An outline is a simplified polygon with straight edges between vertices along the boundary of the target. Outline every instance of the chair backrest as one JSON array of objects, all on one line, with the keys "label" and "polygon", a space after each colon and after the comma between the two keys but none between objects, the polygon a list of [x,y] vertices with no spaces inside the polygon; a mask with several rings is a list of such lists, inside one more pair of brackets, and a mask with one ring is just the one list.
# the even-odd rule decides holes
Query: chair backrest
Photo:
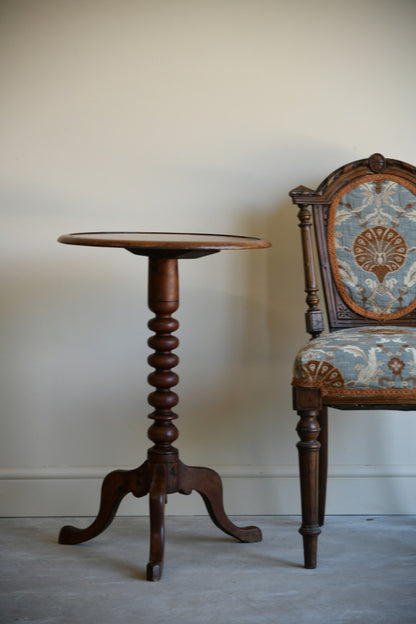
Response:
[{"label": "chair backrest", "polygon": [[299,208],[299,224],[301,228],[308,310],[306,314],[307,331],[315,338],[323,329],[322,314],[320,310],[311,236],[311,227],[315,229],[316,243],[330,331],[353,326],[390,324],[416,326],[416,167],[398,160],[388,159],[377,153],[366,159],[354,161],[335,170],[314,190],[301,186],[289,192],[293,201]]}]

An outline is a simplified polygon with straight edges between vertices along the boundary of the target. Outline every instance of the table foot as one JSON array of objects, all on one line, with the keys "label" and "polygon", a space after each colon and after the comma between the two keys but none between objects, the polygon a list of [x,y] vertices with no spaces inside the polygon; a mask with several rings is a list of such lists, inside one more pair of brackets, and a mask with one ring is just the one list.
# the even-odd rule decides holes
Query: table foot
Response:
[{"label": "table foot", "polygon": [[159,581],[162,575],[164,552],[165,531],[164,520],[165,507],[167,500],[167,469],[165,464],[156,464],[154,468],[152,481],[149,493],[150,529],[150,547],[149,560],[146,571],[146,578],[150,581]]},{"label": "table foot", "polygon": [[59,535],[59,543],[64,544],[76,544],[90,540],[105,530],[111,523],[123,498],[129,493],[133,493],[137,498],[146,495],[149,491],[149,481],[147,463],[146,461],[142,466],[133,470],[116,470],[108,474],[105,478],[102,485],[100,506],[98,514],[96,518],[91,525],[84,529],[80,529],[73,526],[67,525],[62,528]]},{"label": "table foot", "polygon": [[254,526],[242,527],[241,528],[232,523],[225,512],[223,504],[223,491],[221,477],[213,470],[208,468],[192,467],[187,466],[179,462],[179,484],[178,491],[183,494],[190,494],[192,490],[196,491],[202,496],[208,512],[214,524],[224,532],[242,542],[258,542],[262,540],[262,534],[260,529]]}]

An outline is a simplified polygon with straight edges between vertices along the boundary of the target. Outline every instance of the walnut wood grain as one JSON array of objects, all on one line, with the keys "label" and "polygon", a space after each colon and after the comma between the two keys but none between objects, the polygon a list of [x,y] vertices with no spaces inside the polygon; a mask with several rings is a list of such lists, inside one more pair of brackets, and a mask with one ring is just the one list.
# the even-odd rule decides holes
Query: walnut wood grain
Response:
[{"label": "walnut wood grain", "polygon": [[155,388],[148,396],[148,403],[153,409],[149,417],[153,422],[148,431],[148,437],[154,444],[148,451],[146,461],[138,468],[126,471],[116,470],[107,475],[102,486],[100,506],[97,516],[90,526],[84,529],[66,525],[60,531],[59,542],[63,544],[76,544],[92,539],[106,529],[114,518],[120,503],[126,494],[131,493],[138,498],[149,493],[150,533],[150,547],[146,575],[148,581],[159,581],[162,575],[164,559],[165,529],[164,517],[167,495],[175,493],[188,494],[194,489],[202,496],[210,516],[217,527],[241,542],[256,542],[262,539],[261,530],[253,526],[240,528],[231,522],[224,511],[222,483],[218,474],[211,469],[187,466],[180,461],[178,451],[173,445],[180,434],[174,422],[178,416],[173,410],[178,402],[178,396],[173,389],[180,381],[174,370],[179,360],[174,351],[180,343],[174,333],[180,325],[173,315],[179,306],[178,258],[196,258],[226,249],[256,249],[271,246],[266,240],[244,237],[192,234],[136,233],[87,233],[64,235],[58,241],[68,244],[107,247],[122,247],[135,254],[149,256],[148,289],[148,305],[154,316],[147,325],[153,333],[147,343],[153,351],[147,361],[154,370],[148,375],[148,383]]},{"label": "walnut wood grain", "polygon": [[149,254],[153,251],[191,251],[200,252],[204,251],[211,252],[229,249],[251,249],[266,248],[272,246],[269,242],[262,239],[252,237],[215,234],[144,232],[84,232],[61,235],[58,239],[59,243],[105,247],[115,247],[141,251],[148,250]]}]

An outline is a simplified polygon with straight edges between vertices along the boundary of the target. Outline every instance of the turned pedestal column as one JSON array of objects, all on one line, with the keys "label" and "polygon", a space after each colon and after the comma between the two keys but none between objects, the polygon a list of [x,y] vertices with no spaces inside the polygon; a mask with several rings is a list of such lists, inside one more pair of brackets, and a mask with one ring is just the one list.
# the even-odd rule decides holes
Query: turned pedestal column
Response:
[{"label": "turned pedestal column", "polygon": [[148,375],[148,383],[156,389],[148,395],[148,402],[153,409],[149,416],[153,421],[147,435],[154,444],[148,451],[146,461],[138,468],[131,470],[116,470],[108,474],[103,481],[99,512],[92,524],[83,530],[69,525],[62,528],[58,540],[63,544],[77,544],[93,538],[103,531],[111,523],[124,496],[131,492],[136,498],[149,494],[150,530],[150,552],[147,567],[147,579],[153,581],[161,579],[164,554],[164,513],[167,495],[175,493],[190,494],[192,490],[200,492],[212,520],[218,528],[242,542],[255,542],[261,540],[261,530],[253,526],[240,528],[233,524],[224,511],[222,485],[219,475],[211,469],[187,466],[180,461],[178,450],[172,445],[178,437],[178,430],[174,423],[178,416],[173,410],[178,402],[178,395],[172,390],[178,383],[178,376],[173,370],[179,361],[174,351],[180,343],[174,333],[180,324],[172,315],[178,310],[179,301],[178,258],[197,258],[226,249],[244,249],[270,246],[267,242],[256,239],[215,235],[180,235],[144,233],[86,233],[61,236],[60,242],[72,244],[115,247],[123,247],[137,255],[149,256],[148,305],[154,316],[148,323],[149,329],[154,333],[149,339],[148,344],[155,352],[148,357],[148,363],[155,370]]}]

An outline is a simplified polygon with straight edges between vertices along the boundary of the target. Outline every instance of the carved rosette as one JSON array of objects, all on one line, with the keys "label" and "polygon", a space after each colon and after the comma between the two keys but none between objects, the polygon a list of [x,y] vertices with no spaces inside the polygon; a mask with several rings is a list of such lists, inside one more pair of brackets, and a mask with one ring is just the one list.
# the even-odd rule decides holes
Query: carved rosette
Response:
[{"label": "carved rosette", "polygon": [[371,170],[375,173],[379,173],[385,168],[386,164],[386,160],[383,155],[379,153],[374,153],[376,154],[371,155],[368,160],[368,165]]}]

